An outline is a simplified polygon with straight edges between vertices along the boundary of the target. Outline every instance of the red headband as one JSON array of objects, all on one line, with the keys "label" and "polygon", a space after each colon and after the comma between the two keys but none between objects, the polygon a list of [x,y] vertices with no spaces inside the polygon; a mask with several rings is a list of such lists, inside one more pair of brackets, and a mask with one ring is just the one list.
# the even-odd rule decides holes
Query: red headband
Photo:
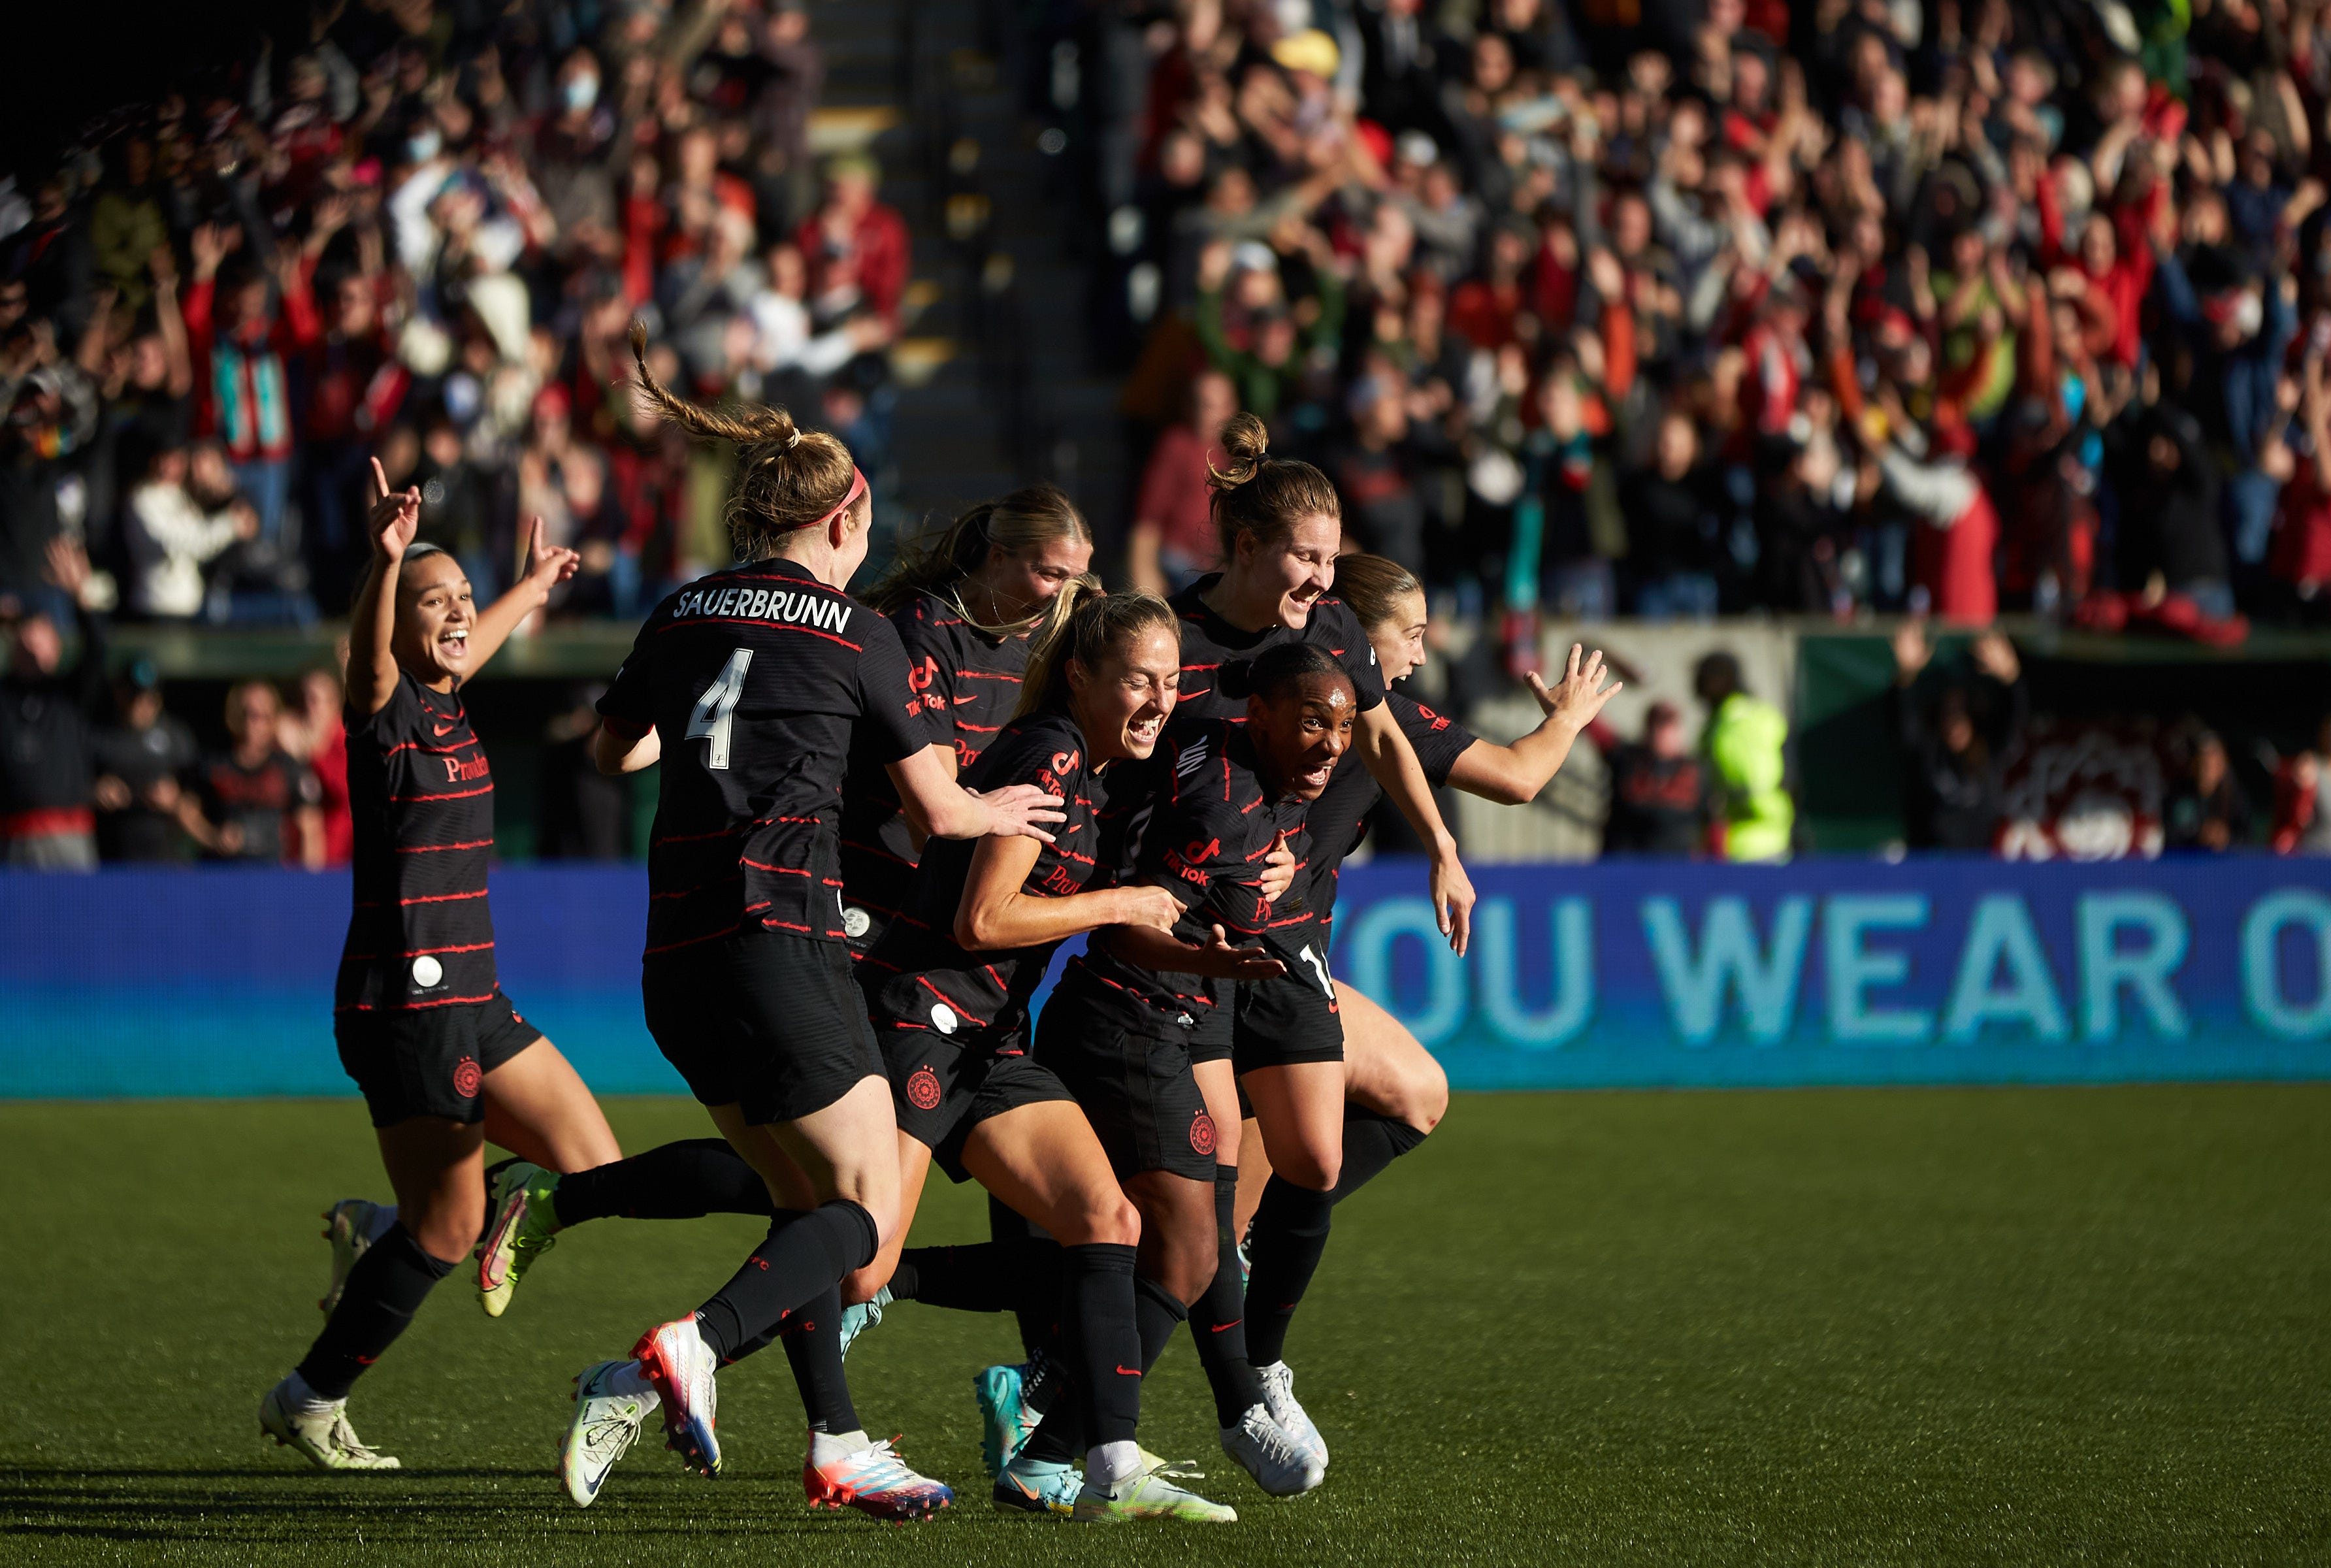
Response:
[{"label": "red headband", "polygon": [[806,527],[821,528],[848,510],[859,497],[868,490],[868,482],[861,470],[853,464],[852,478],[849,490],[840,503],[814,522]]}]

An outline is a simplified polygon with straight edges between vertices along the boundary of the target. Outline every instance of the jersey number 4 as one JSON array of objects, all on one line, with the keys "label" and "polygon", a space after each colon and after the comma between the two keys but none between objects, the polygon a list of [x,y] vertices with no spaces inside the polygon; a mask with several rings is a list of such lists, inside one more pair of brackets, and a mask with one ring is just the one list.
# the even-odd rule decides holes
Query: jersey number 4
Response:
[{"label": "jersey number 4", "polygon": [[685,738],[708,737],[709,742],[705,765],[709,769],[726,770],[729,765],[731,733],[734,711],[743,694],[745,677],[754,656],[754,650],[740,646],[733,651],[718,677],[699,696],[685,732]]}]

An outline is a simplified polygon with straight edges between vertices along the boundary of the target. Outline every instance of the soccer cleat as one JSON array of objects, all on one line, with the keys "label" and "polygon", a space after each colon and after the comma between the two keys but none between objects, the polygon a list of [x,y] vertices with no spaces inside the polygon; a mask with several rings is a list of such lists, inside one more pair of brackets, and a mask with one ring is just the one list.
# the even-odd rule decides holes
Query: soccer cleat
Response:
[{"label": "soccer cleat", "polygon": [[555,1244],[557,1226],[552,1200],[558,1174],[519,1159],[500,1165],[489,1192],[490,1222],[474,1255],[478,1264],[477,1287],[480,1304],[490,1317],[504,1314],[517,1287],[536,1258]]},{"label": "soccer cleat", "polygon": [[575,1379],[575,1412],[560,1448],[560,1474],[571,1498],[577,1506],[588,1507],[615,1465],[634,1443],[647,1417],[661,1402],[652,1394],[617,1394],[608,1387],[613,1374],[629,1364],[606,1360],[591,1366]]},{"label": "soccer cleat", "polygon": [[1322,1435],[1293,1395],[1291,1371],[1282,1360],[1257,1368],[1264,1388],[1265,1399],[1272,1420],[1296,1444],[1308,1449],[1322,1471],[1329,1465],[1329,1455]]},{"label": "soccer cleat", "polygon": [[1070,1517],[1079,1522],[1120,1523],[1144,1519],[1175,1519],[1188,1522],[1227,1523],[1237,1521],[1236,1509],[1199,1497],[1176,1484],[1181,1480],[1201,1478],[1201,1473],[1185,1465],[1170,1463],[1144,1453],[1144,1468],[1114,1487],[1106,1489],[1088,1479],[1075,1498]]},{"label": "soccer cleat", "polygon": [[994,1364],[975,1375],[975,1398],[982,1419],[982,1459],[990,1477],[1000,1477],[1042,1420],[1041,1412],[1027,1409],[1023,1400],[1031,1364]]},{"label": "soccer cleat", "polygon": [[871,1443],[867,1448],[818,1464],[805,1459],[803,1472],[804,1487],[811,1506],[855,1507],[875,1518],[895,1521],[922,1520],[952,1503],[954,1494],[946,1485],[911,1471],[899,1457],[892,1439]]},{"label": "soccer cleat", "polygon": [[331,1246],[331,1272],[328,1290],[319,1301],[319,1309],[328,1316],[337,1307],[350,1273],[370,1246],[375,1221],[384,1206],[361,1199],[345,1199],[332,1204],[322,1215],[327,1226],[322,1234]]},{"label": "soccer cleat", "polygon": [[992,1497],[997,1507],[1068,1517],[1071,1516],[1084,1486],[1082,1474],[1071,1465],[1016,1458],[1004,1467],[994,1483]]},{"label": "soccer cleat", "polygon": [[1222,1448],[1248,1471],[1261,1488],[1270,1496],[1296,1497],[1318,1487],[1324,1478],[1324,1465],[1276,1425],[1266,1405],[1259,1403],[1247,1409],[1237,1426],[1220,1430]]},{"label": "soccer cleat", "polygon": [[661,1397],[667,1447],[680,1455],[685,1467],[709,1477],[717,1476],[722,1463],[716,1434],[717,1362],[712,1351],[704,1344],[692,1316],[659,1326],[643,1335],[632,1353]]},{"label": "soccer cleat", "polygon": [[290,1447],[318,1468],[328,1470],[376,1470],[401,1468],[398,1459],[378,1453],[358,1440],[346,1418],[344,1399],[319,1411],[295,1411],[285,1398],[283,1384],[278,1384],[264,1397],[259,1417],[262,1434],[273,1437],[279,1446]]},{"label": "soccer cleat", "polygon": [[878,1326],[882,1321],[883,1308],[892,1303],[893,1297],[886,1286],[879,1288],[870,1302],[845,1307],[841,1316],[839,1331],[842,1353],[845,1357],[853,1341],[861,1333]]}]

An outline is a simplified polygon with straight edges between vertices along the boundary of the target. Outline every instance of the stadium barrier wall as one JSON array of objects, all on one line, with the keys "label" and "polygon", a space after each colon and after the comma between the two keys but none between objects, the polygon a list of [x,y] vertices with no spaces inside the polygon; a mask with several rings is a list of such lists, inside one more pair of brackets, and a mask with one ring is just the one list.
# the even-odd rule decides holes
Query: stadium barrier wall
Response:
[{"label": "stadium barrier wall", "polygon": [[[2234,858],[2098,864],[1811,860],[1774,869],[1661,862],[1479,867],[1473,951],[1460,961],[1437,936],[1418,863],[1384,860],[1348,869],[1341,881],[1334,972],[1402,1016],[1466,1088],[2322,1079],[2331,1076],[2331,862]],[[347,876],[209,869],[68,877],[0,874],[0,1098],[349,1094],[331,1039],[331,987],[350,900]],[[604,1093],[682,1092],[643,1028],[637,981],[646,887],[638,866],[510,866],[493,875],[498,953],[505,990]]]}]

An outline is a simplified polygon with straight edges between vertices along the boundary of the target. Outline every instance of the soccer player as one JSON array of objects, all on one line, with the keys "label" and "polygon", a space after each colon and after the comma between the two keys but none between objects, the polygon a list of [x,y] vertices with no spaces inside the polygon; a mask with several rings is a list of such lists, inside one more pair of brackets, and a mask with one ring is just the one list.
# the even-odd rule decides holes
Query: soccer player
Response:
[{"label": "soccer player", "polygon": [[[871,1441],[855,1415],[842,1369],[837,1281],[870,1261],[899,1221],[899,1162],[889,1080],[850,969],[836,832],[845,756],[862,736],[918,832],[938,838],[1048,833],[1037,823],[1063,820],[1057,797],[1028,785],[976,796],[955,784],[925,731],[897,629],[843,592],[867,551],[871,509],[865,480],[839,440],[799,430],[781,408],[707,409],[671,394],[646,369],[644,328],[633,328],[639,390],[683,430],[738,447],[738,476],[726,514],[739,565],[699,579],[658,605],[600,705],[599,765],[626,774],[663,760],[649,867],[651,895],[642,987],[648,1027],[731,1146],[764,1177],[775,1210],[767,1234],[730,1280],[693,1313],[648,1329],[627,1360],[597,1364],[578,1382],[576,1429],[610,1407],[660,1403],[669,1442],[690,1468],[717,1475],[716,1369],[794,1323],[785,1339],[809,1421],[804,1485],[813,1504],[849,1505],[884,1518],[920,1518],[952,1500],[948,1489],[908,1469],[887,1442]],[[581,1488],[587,1502],[614,1455]]]},{"label": "soccer player", "polygon": [[538,518],[521,581],[482,612],[453,556],[416,542],[419,492],[391,494],[376,461],[371,569],[354,608],[347,689],[347,729],[355,832],[354,907],[336,988],[335,1031],[343,1065],[363,1091],[397,1202],[394,1208],[350,1200],[328,1212],[337,1255],[349,1266],[335,1274],[325,1327],[298,1367],[264,1396],[261,1429],[323,1469],[394,1468],[399,1461],[361,1443],[344,1414],[350,1389],[403,1331],[433,1287],[471,1251],[483,1226],[485,1139],[555,1170],[576,1171],[619,1158],[620,1150],[599,1107],[570,1065],[515,1009],[498,984],[486,887],[493,838],[491,772],[461,697],[465,681],[578,565],[576,552],[548,545]]},{"label": "soccer player", "polygon": [[[1424,1140],[1447,1109],[1447,1079],[1438,1062],[1396,1018],[1347,984],[1330,981],[1343,1032],[1346,1091],[1342,1164],[1337,1183],[1325,1192],[1273,1174],[1267,1139],[1242,1157],[1233,1235],[1251,1235],[1252,1271],[1243,1300],[1248,1354],[1259,1366],[1281,1365],[1288,1326],[1324,1249],[1333,1208]],[[1538,728],[1507,746],[1483,739],[1392,686],[1424,662],[1425,596],[1415,577],[1395,563],[1373,556],[1353,556],[1337,561],[1337,591],[1365,630],[1387,684],[1386,701],[1432,785],[1456,788],[1506,804],[1533,800],[1564,763],[1575,738],[1622,688],[1605,681],[1603,654],[1572,648],[1564,677],[1551,689],[1534,672],[1527,679],[1545,717]],[[1365,773],[1342,767],[1311,813],[1313,851],[1299,891],[1321,927],[1318,946],[1326,951],[1340,862],[1360,841],[1380,793]]]},{"label": "soccer player", "polygon": [[[933,541],[908,550],[863,601],[894,622],[904,646],[921,717],[951,777],[965,774],[1016,709],[1032,635],[1055,595],[1089,569],[1094,545],[1089,527],[1067,497],[1051,485],[1036,485],[973,507]],[[882,768],[867,755],[852,755],[841,827],[845,932],[854,955],[870,951],[905,898],[921,849]]]},{"label": "soccer player", "polygon": [[[1280,641],[1251,662],[1238,659],[1208,671],[1211,690],[1245,705],[1242,716],[1182,731],[1173,743],[1172,769],[1143,822],[1128,828],[1131,879],[1171,889],[1184,911],[1169,934],[1120,924],[1099,934],[1068,968],[1038,1022],[1036,1060],[1060,1076],[1086,1112],[1142,1218],[1142,1269],[1184,1307],[1205,1295],[1219,1270],[1219,1130],[1239,1115],[1226,1034],[1213,1021],[1232,1010],[1238,984],[1270,982],[1305,964],[1309,921],[1263,886],[1264,863],[1276,845],[1292,849],[1298,879],[1308,843],[1304,817],[1352,741],[1358,713],[1356,684],[1328,651],[1304,641]],[[1261,1393],[1222,1425],[1222,1444],[1272,1495],[1292,1495],[1319,1484],[1314,1466],[1270,1414]],[[1074,1453],[1060,1401],[1009,1458],[1000,1483],[1042,1491]]]},{"label": "soccer player", "polygon": [[[1108,848],[1125,818],[1118,785],[1158,745],[1180,681],[1177,624],[1166,603],[1146,595],[1106,596],[1074,581],[1061,593],[1030,670],[1019,712],[966,775],[982,792],[1023,784],[1063,797],[1067,816],[1051,843],[998,838],[932,846],[902,910],[857,971],[890,1072],[901,1161],[901,1235],[934,1159],[956,1182],[972,1177],[1059,1243],[1059,1320],[1085,1446],[1085,1474],[1058,1465],[1034,1483],[1009,1472],[995,1484],[998,1505],[1089,1520],[1158,1517],[1227,1522],[1237,1515],[1175,1486],[1172,1468],[1145,1457],[1134,1440],[1142,1378],[1185,1315],[1185,1304],[1136,1263],[1142,1226],[1087,1117],[1053,1072],[1028,1058],[1029,1002],[1060,942],[1107,926],[1172,929],[1183,903],[1163,886],[1113,883]],[[918,1296],[914,1267],[899,1269],[896,1237],[856,1285],[858,1295],[892,1280],[905,1298]]]}]

